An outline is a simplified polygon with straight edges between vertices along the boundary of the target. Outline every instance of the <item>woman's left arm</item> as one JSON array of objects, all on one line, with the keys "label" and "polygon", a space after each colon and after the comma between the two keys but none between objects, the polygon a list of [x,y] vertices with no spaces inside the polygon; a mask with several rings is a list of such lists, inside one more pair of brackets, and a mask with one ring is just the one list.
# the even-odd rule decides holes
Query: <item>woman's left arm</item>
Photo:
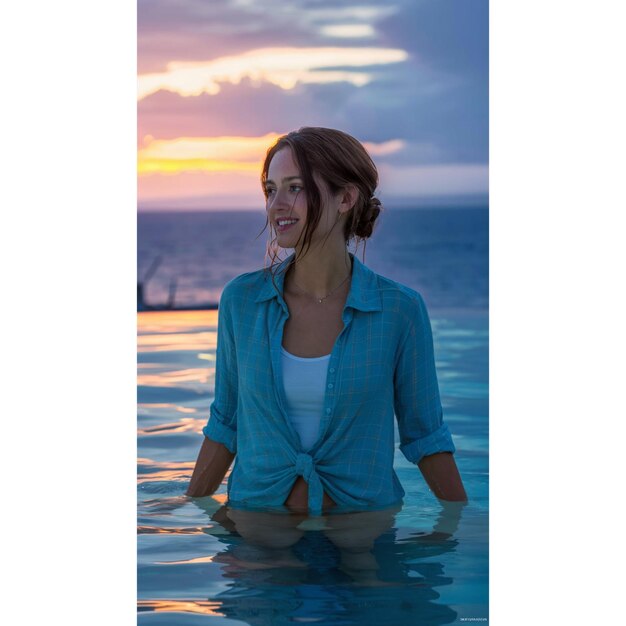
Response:
[{"label": "woman's left arm", "polygon": [[459,472],[452,453],[448,452],[441,452],[423,457],[417,464],[428,485],[433,493],[438,499],[451,502],[464,501],[468,500]]},{"label": "woman's left arm", "polygon": [[442,501],[455,502],[467,501],[467,496],[453,456],[455,449],[450,433],[444,421],[436,371],[431,324],[422,296],[415,293],[405,331],[400,343],[394,374],[394,411],[396,415],[400,437],[400,449],[408,461],[418,465],[428,485],[436,497]]}]

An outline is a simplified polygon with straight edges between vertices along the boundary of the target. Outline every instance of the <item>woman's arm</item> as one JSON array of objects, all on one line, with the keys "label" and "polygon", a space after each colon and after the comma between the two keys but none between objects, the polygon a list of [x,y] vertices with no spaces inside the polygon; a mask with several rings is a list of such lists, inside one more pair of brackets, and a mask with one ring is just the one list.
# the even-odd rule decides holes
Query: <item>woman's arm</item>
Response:
[{"label": "woman's arm", "polygon": [[467,501],[467,496],[452,453],[446,452],[441,452],[430,455],[424,457],[418,462],[418,466],[431,490],[438,499],[446,501]]},{"label": "woman's arm", "polygon": [[193,497],[200,497],[212,494],[215,492],[221,483],[235,456],[222,444],[205,437],[197,459],[186,495]]},{"label": "woman's arm", "polygon": [[202,430],[204,438],[186,494],[193,497],[202,497],[214,493],[221,483],[236,454],[237,428],[238,378],[237,358],[234,338],[235,333],[229,299],[232,289],[227,285],[223,290],[219,305],[217,334],[214,399],[210,407],[210,417],[207,424]]},{"label": "woman's arm", "polygon": [[410,310],[405,332],[400,342],[394,377],[394,409],[397,419],[400,438],[400,449],[408,461],[418,465],[428,485],[438,499],[451,502],[468,501],[453,455],[455,448],[449,429],[443,420],[443,412],[437,378],[432,330],[428,313],[422,297],[416,293]]}]

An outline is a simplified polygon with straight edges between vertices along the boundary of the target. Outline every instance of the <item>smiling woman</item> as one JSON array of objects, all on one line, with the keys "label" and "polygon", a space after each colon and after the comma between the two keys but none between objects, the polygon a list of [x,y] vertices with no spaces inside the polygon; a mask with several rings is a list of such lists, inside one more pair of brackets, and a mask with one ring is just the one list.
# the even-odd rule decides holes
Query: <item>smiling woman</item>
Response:
[{"label": "smiling woman", "polygon": [[[436,374],[430,320],[420,293],[373,272],[347,250],[351,239],[365,240],[371,236],[382,205],[375,195],[378,179],[376,167],[361,143],[339,130],[306,127],[281,137],[268,151],[261,174],[269,227],[275,234],[268,247],[271,267],[240,275],[225,285],[219,308],[215,395],[200,452],[187,493],[192,496],[205,496],[216,490],[234,458],[236,462],[228,481],[229,507],[285,507],[294,512],[319,515],[324,511],[338,513],[398,506],[405,494],[393,468],[395,415],[400,435],[400,449],[408,460],[418,465],[435,495],[442,500],[466,501],[466,495],[452,453],[456,450],[443,417]],[[293,255],[277,263],[278,249],[294,249]]]},{"label": "smiling woman", "polygon": [[[354,237],[365,241],[372,233],[374,223],[379,214],[381,203],[374,195],[378,180],[378,176],[375,165],[362,145],[350,135],[329,129],[303,128],[297,133],[291,133],[280,138],[268,151],[262,169],[261,179],[267,202],[268,221],[272,223],[279,235],[289,229],[290,238],[280,237],[270,243],[269,252],[274,262],[279,248],[301,248],[303,252],[308,252],[314,238],[329,237],[338,225],[334,248],[344,247]],[[288,217],[303,221],[300,228],[282,226],[276,221]],[[345,196],[337,203],[342,192]]]}]

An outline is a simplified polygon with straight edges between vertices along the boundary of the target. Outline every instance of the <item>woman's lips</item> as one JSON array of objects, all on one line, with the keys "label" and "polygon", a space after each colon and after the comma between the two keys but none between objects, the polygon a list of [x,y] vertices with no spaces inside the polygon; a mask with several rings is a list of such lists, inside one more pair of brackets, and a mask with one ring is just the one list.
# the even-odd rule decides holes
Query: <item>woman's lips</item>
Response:
[{"label": "woman's lips", "polygon": [[294,226],[297,222],[297,220],[293,222],[282,226],[277,222],[276,226],[277,232],[284,232]]}]

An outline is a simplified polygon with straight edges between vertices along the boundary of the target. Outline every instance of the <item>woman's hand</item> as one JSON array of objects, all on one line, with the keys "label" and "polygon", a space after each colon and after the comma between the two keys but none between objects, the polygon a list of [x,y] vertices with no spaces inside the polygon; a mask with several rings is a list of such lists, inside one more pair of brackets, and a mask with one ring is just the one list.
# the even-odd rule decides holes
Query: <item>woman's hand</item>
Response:
[{"label": "woman's hand", "polygon": [[201,497],[212,494],[217,490],[232,462],[235,456],[222,444],[211,440],[205,437],[195,465],[194,469],[186,495],[193,497]]},{"label": "woman's hand", "polygon": [[431,490],[438,499],[453,502],[467,501],[467,496],[452,453],[448,452],[443,452],[423,457],[419,462],[418,466]]}]

